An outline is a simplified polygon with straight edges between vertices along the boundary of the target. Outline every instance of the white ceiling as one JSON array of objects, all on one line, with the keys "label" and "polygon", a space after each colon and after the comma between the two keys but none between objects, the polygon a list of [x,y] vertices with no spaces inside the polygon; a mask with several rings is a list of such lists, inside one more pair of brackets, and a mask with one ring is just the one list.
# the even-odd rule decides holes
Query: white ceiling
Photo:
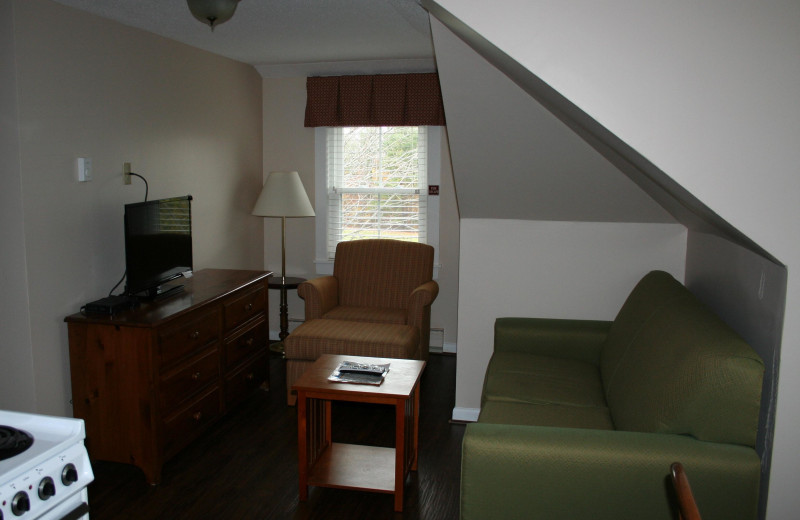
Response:
[{"label": "white ceiling", "polygon": [[[58,3],[141,29],[255,66],[266,77],[283,68],[335,62],[355,62],[374,69],[377,63],[389,60],[401,60],[390,66],[401,71],[430,69],[433,65],[433,51],[427,12],[414,0],[241,0],[232,19],[212,30],[192,17],[185,0],[54,0]],[[364,72],[388,71],[364,69]]]}]

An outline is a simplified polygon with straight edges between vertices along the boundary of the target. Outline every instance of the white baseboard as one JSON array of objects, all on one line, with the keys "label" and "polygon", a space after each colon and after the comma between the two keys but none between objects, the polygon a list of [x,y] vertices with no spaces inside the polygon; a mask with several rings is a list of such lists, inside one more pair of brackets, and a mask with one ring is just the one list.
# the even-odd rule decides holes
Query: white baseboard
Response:
[{"label": "white baseboard", "polygon": [[432,349],[437,349],[442,350],[444,343],[444,328],[431,328],[429,338],[429,347]]},{"label": "white baseboard", "polygon": [[467,422],[477,422],[480,411],[480,408],[470,408],[454,407],[452,414],[452,420],[456,421]]}]

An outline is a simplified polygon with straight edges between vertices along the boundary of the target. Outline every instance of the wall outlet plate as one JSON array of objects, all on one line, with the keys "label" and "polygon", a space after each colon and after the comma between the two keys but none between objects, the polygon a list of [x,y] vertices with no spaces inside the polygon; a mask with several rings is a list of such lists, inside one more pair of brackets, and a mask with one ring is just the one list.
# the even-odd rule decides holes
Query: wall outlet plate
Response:
[{"label": "wall outlet plate", "polygon": [[91,158],[87,158],[79,157],[77,160],[77,180],[80,182],[87,182],[92,180],[92,162]]}]

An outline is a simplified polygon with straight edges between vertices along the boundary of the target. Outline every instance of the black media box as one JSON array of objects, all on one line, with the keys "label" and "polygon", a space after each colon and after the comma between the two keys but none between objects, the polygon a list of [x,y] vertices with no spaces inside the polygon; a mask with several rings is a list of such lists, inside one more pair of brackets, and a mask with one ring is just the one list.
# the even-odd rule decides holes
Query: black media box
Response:
[{"label": "black media box", "polygon": [[116,296],[111,296],[94,301],[86,304],[83,309],[86,314],[95,314],[112,315],[125,310],[132,308],[136,306],[136,300],[124,295],[118,295]]}]

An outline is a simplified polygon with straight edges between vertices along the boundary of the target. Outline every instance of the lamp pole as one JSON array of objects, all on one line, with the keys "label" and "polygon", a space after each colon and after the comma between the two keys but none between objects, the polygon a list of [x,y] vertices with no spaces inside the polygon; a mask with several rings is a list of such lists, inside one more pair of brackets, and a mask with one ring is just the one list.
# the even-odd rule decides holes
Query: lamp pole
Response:
[{"label": "lamp pole", "polygon": [[268,283],[269,289],[280,289],[280,320],[281,330],[278,336],[280,341],[270,345],[270,349],[277,352],[282,351],[283,341],[288,335],[288,311],[287,292],[288,288],[296,288],[297,284],[305,280],[286,276],[286,219],[290,217],[311,217],[315,215],[298,173],[293,172],[270,172],[263,186],[252,212],[253,215],[281,218],[281,272],[280,279],[272,278],[273,282]]},{"label": "lamp pole", "polygon": [[286,217],[282,215],[282,260],[280,298],[280,328],[279,339],[281,343],[288,335],[288,306],[287,299],[286,276],[286,253],[285,249],[286,231]]}]

